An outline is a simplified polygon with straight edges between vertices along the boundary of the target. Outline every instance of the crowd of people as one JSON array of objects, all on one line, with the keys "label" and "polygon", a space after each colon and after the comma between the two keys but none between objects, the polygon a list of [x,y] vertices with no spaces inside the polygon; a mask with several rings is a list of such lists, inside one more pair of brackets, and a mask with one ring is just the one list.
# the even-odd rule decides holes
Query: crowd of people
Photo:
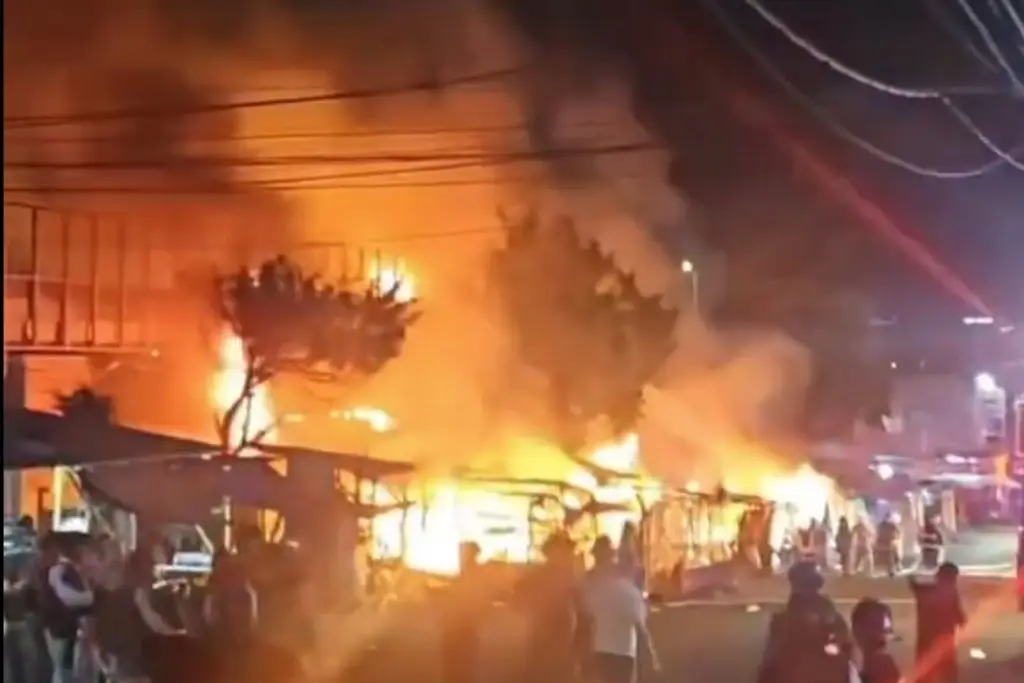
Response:
[{"label": "crowd of people", "polygon": [[[239,534],[234,552],[218,551],[202,591],[181,590],[181,585],[162,583],[157,568],[170,560],[165,542],[154,542],[125,555],[113,538],[54,532],[39,539],[37,559],[5,577],[5,644],[15,647],[19,657],[5,657],[5,667],[17,661],[18,671],[5,671],[5,683],[94,683],[107,680],[177,683],[183,680],[225,681],[242,678],[254,681],[302,680],[299,655],[267,639],[264,624],[281,622],[279,602],[308,619],[318,611],[298,600],[288,587],[304,583],[298,567],[307,563],[294,552],[278,553],[257,534]],[[543,545],[543,562],[525,567],[513,582],[493,578],[474,543],[463,544],[461,573],[435,598],[441,621],[441,662],[447,683],[476,683],[487,666],[482,636],[499,600],[526,625],[526,656],[516,660],[523,683],[563,682],[583,679],[597,683],[633,683],[639,669],[660,670],[659,657],[649,633],[642,558],[636,533],[628,525],[617,547],[606,536],[598,537],[584,558],[575,540],[556,532]],[[857,606],[849,625],[824,593],[821,554],[802,553],[787,569],[792,591],[785,608],[772,618],[758,683],[848,683],[855,651],[859,654],[862,683],[892,683],[900,677],[887,648],[892,618],[883,604],[868,599]],[[918,607],[918,664],[927,669],[924,681],[956,681],[955,633],[965,621],[957,589],[957,568],[946,562],[928,583],[911,580]],[[834,539],[843,571],[856,568],[856,531],[841,520]],[[802,533],[813,548],[815,527]]]},{"label": "crowd of people", "polygon": [[[530,656],[522,659],[519,674],[524,682],[551,683],[578,680],[582,674],[595,683],[632,683],[640,661],[656,671],[661,666],[647,627],[648,610],[639,572],[639,556],[628,531],[617,549],[606,535],[596,539],[590,551],[592,565],[585,571],[575,543],[561,534],[552,535],[543,546],[544,562],[532,568],[514,585],[509,604],[527,626],[525,648]],[[479,549],[472,543],[463,545],[461,574],[441,600],[445,615],[442,648],[446,682],[471,683],[480,680],[483,663],[481,636],[496,598],[505,586],[488,581],[486,567],[479,562]]]},{"label": "crowd of people", "polygon": [[[834,530],[830,530],[827,525],[813,519],[806,525],[795,529],[791,538],[786,539],[781,554],[781,563],[784,568],[800,561],[813,563],[823,571],[836,570],[844,576],[858,575],[873,576],[878,572],[891,577],[901,574],[906,565],[903,549],[902,532],[896,518],[887,514],[874,526],[862,517],[851,524],[847,517],[840,517]],[[941,562],[944,543],[944,536],[936,519],[928,518],[922,525],[916,540],[920,553],[918,560],[921,567],[935,570]]]},{"label": "crowd of people", "polygon": [[106,679],[178,683],[191,678],[212,681],[236,677],[239,662],[257,661],[267,676],[299,665],[262,638],[259,629],[261,610],[253,567],[267,568],[266,557],[254,558],[255,544],[240,544],[237,553],[219,552],[202,589],[193,591],[189,584],[160,582],[158,568],[169,563],[166,544],[158,541],[126,554],[112,538],[74,533],[51,532],[39,539],[35,560],[5,575],[5,640],[12,648],[5,660],[5,682],[36,683],[48,679],[53,683],[92,683]]},{"label": "crowd of people", "polygon": [[[905,679],[888,648],[893,635],[893,615],[887,605],[875,599],[866,598],[854,606],[849,625],[833,602],[823,592],[825,581],[814,561],[799,561],[788,572],[792,592],[784,608],[772,616],[765,650],[759,672],[758,683],[847,683],[858,680],[862,683],[897,683]],[[917,639],[912,680],[922,683],[956,683],[959,679],[956,645],[957,634],[966,621],[958,588],[959,569],[951,563],[943,563],[933,577],[924,580],[912,577],[910,581],[917,607]]]}]

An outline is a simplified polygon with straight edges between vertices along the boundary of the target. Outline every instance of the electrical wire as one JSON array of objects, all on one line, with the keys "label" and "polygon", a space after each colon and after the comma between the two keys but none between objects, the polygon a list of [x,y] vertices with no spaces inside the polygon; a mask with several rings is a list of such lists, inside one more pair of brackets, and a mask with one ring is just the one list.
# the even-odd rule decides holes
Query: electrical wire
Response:
[{"label": "electrical wire", "polygon": [[612,154],[663,149],[663,146],[645,141],[593,147],[559,148],[544,150],[524,150],[501,152],[462,151],[429,153],[409,153],[395,152],[387,154],[365,155],[294,155],[270,157],[203,157],[104,162],[64,162],[4,161],[4,169],[35,170],[134,170],[159,169],[182,167],[214,167],[224,169],[257,168],[269,168],[341,165],[416,163],[435,162],[466,162],[487,163],[493,160],[525,160],[569,157],[594,154]]},{"label": "electrical wire", "polygon": [[521,68],[502,68],[440,81],[419,81],[400,86],[356,89],[289,97],[258,99],[235,102],[224,102],[178,108],[130,109],[113,110],[60,115],[40,116],[4,117],[4,130],[15,130],[144,118],[157,118],[171,116],[188,116],[224,112],[332,102],[373,99],[433,91],[446,88],[503,80],[521,72]]},{"label": "electrical wire", "polygon": [[949,14],[942,0],[924,0],[924,6],[929,15],[955,40],[962,45],[966,52],[985,68],[994,73],[1002,73],[999,67],[981,51],[963,27],[959,25],[955,17]]},{"label": "electrical wire", "polygon": [[[756,96],[731,81],[716,62],[723,60],[721,49],[697,32],[684,32],[676,21],[667,20],[663,12],[645,12],[639,2],[629,6],[635,16],[632,22],[637,26],[631,31],[642,46],[649,46],[651,57],[665,62],[670,71],[691,68],[695,63],[705,75],[705,81],[728,108],[737,121],[766,135],[811,181],[859,219],[858,225],[870,231],[930,277],[948,292],[980,314],[995,317],[987,303],[949,266],[940,259],[923,243],[910,234],[880,206],[869,198],[847,178],[822,159],[784,124],[777,115]],[[623,29],[630,30],[629,23]]]},{"label": "electrical wire", "polygon": [[743,0],[746,4],[767,22],[782,33],[786,38],[825,65],[860,84],[890,95],[911,99],[935,99],[950,111],[956,120],[984,146],[996,155],[1000,165],[1005,162],[1018,170],[1024,171],[1024,163],[1015,158],[1022,150],[1005,151],[980,129],[968,115],[952,101],[947,93],[936,89],[915,89],[898,87],[875,79],[836,59],[818,47],[810,40],[800,35],[784,21],[765,7],[759,0]]},{"label": "electrical wire", "polygon": [[322,190],[343,189],[350,186],[333,184],[315,185],[310,184],[342,180],[404,176],[412,174],[450,171],[464,169],[497,168],[532,161],[546,161],[579,157],[588,158],[622,154],[662,152],[666,149],[659,143],[640,142],[634,143],[596,147],[527,152],[511,155],[484,156],[445,163],[431,164],[395,169],[371,169],[363,171],[298,176],[197,187],[139,186],[84,186],[80,187],[62,186],[5,186],[5,192],[67,194],[154,194],[189,195],[242,193],[247,190]]},{"label": "electrical wire", "polygon": [[869,76],[837,60],[806,38],[801,35],[780,17],[769,9],[759,0],[743,0],[745,4],[790,41],[823,64],[861,84],[892,96],[910,99],[938,99],[950,95],[996,94],[986,88],[965,87],[943,88],[914,88],[894,85]]},{"label": "electrical wire", "polygon": [[1019,96],[1024,96],[1024,85],[1002,52],[988,27],[971,6],[968,0],[958,0],[956,1],[981,37],[985,45],[995,60],[1008,77],[1013,85],[1015,94]]},{"label": "electrical wire", "polygon": [[[401,138],[428,138],[473,135],[500,134],[527,130],[528,121],[484,126],[461,126],[430,128],[403,128],[355,130],[326,130],[280,133],[256,133],[240,135],[188,136],[189,143],[229,143],[331,140]],[[69,144],[99,144],[122,141],[115,135],[73,136],[20,136],[12,135],[4,140],[8,143]],[[614,122],[582,121],[573,125],[574,130],[599,129],[614,125]]]},{"label": "electrical wire", "polygon": [[1002,0],[1002,4],[1010,20],[1020,35],[1020,41],[1017,45],[1019,51],[1024,55],[1024,20],[1022,20],[1021,15],[1013,6],[1011,0]]},{"label": "electrical wire", "polygon": [[[930,167],[911,161],[885,150],[854,132],[802,91],[760,50],[753,44],[745,34],[718,4],[715,0],[700,0],[739,46],[786,92],[813,116],[818,122],[840,138],[866,152],[878,160],[921,176],[942,180],[960,180],[979,177],[995,170],[1007,162],[999,157],[979,166],[963,169],[942,169]],[[1013,153],[1024,153],[1023,145]]]}]

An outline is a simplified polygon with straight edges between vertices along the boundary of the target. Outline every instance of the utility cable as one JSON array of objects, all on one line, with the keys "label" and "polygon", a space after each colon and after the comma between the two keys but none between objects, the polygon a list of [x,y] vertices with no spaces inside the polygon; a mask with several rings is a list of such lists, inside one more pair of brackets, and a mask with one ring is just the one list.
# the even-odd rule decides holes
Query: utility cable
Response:
[{"label": "utility cable", "polygon": [[985,45],[995,60],[1008,77],[1014,87],[1014,95],[1024,98],[1024,84],[1018,76],[1003,54],[991,32],[984,22],[971,6],[968,0],[956,0],[982,39]]},{"label": "utility cable", "polygon": [[1002,0],[1002,4],[1010,20],[1020,35],[1017,45],[1018,50],[1024,55],[1024,20],[1021,16],[1021,12],[1014,8],[1011,0]]},{"label": "utility cable", "polygon": [[897,87],[875,79],[839,61],[818,47],[810,40],[800,35],[784,21],[765,7],[759,0],[744,0],[744,2],[766,21],[783,34],[786,38],[825,65],[860,84],[890,95],[912,99],[935,99],[951,111],[958,122],[990,151],[996,155],[1000,165],[1006,162],[1018,170],[1024,171],[1024,163],[1014,157],[1022,150],[1008,152],[1002,149],[974,123],[969,116],[952,101],[946,92],[933,89],[913,89]]},{"label": "utility cable", "polygon": [[5,131],[132,119],[174,116],[189,116],[214,113],[277,107],[371,99],[433,91],[453,87],[502,80],[521,72],[520,68],[503,68],[441,81],[427,80],[393,87],[364,88],[289,97],[258,99],[235,102],[224,102],[177,108],[170,107],[111,110],[61,115],[9,117],[4,118]]},{"label": "utility cable", "polygon": [[487,156],[449,162],[394,169],[372,169],[348,172],[298,176],[196,187],[138,186],[113,187],[109,186],[90,186],[74,187],[57,185],[53,186],[6,186],[4,192],[72,194],[84,193],[137,194],[219,194],[240,193],[247,189],[264,190],[341,189],[344,185],[309,186],[309,184],[344,180],[404,176],[414,174],[450,171],[464,169],[495,168],[526,162],[638,153],[663,152],[664,146],[656,143],[644,142],[589,148],[571,148],[513,155]]},{"label": "utility cable", "polygon": [[745,4],[790,41],[823,64],[861,84],[892,96],[910,99],[937,99],[951,95],[994,94],[990,89],[972,87],[936,88],[912,88],[887,83],[867,75],[837,60],[806,38],[801,35],[785,21],[758,0],[744,0]]},{"label": "utility cable", "polygon": [[1002,73],[1000,67],[996,64],[980,50],[973,40],[959,23],[955,17],[949,14],[944,4],[944,0],[924,0],[924,6],[929,15],[955,40],[964,48],[967,53],[986,69],[994,73]]},{"label": "utility cable", "polygon": [[[715,0],[700,0],[709,12],[714,15],[724,29],[743,50],[758,64],[761,69],[806,110],[823,126],[842,139],[883,162],[921,176],[943,180],[959,180],[980,177],[999,168],[1006,160],[997,158],[976,167],[961,169],[940,169],[919,164],[885,150],[854,132],[802,91],[760,50],[756,47],[736,24],[728,16]],[[1024,144],[1016,152],[1024,152]]]}]

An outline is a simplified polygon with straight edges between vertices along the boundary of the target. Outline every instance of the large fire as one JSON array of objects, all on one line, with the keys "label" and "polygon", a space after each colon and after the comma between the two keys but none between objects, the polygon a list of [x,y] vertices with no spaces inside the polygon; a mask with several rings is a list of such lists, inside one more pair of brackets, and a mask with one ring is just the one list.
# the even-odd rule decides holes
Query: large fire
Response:
[{"label": "large fire", "polygon": [[212,402],[218,413],[223,416],[241,401],[240,407],[228,428],[229,444],[222,444],[232,452],[240,445],[261,434],[266,438],[273,438],[273,429],[275,420],[273,408],[266,385],[257,386],[251,393],[248,401],[245,395],[247,367],[244,344],[241,338],[226,330],[219,341],[219,366],[212,385]]},{"label": "large fire", "polygon": [[[565,483],[559,490],[555,506],[538,506],[536,494],[513,493],[500,483],[462,478],[433,478],[415,483],[410,500],[401,501],[396,493],[381,484],[366,492],[377,506],[395,506],[369,522],[372,541],[371,554],[375,559],[399,560],[410,568],[437,574],[455,574],[459,568],[459,545],[470,540],[479,545],[482,558],[520,563],[530,561],[538,546],[535,526],[538,522],[556,525],[568,510],[579,511],[588,500],[602,506],[604,510],[588,519],[587,534],[605,534],[617,541],[627,523],[637,523],[642,513],[663,495],[663,485],[643,472],[640,461],[640,443],[637,434],[633,433],[591,449],[585,460],[593,466],[577,463],[548,444],[535,446],[536,453],[523,453],[524,461],[539,462],[533,476]],[[786,475],[766,466],[759,491],[752,491],[769,500],[787,504],[799,525],[822,515],[834,490],[834,483],[806,466]],[[242,340],[228,333],[220,341],[221,363],[212,388],[214,405],[223,413],[239,400],[244,390],[246,365]],[[253,393],[248,420],[243,409],[231,427],[232,444],[240,443],[248,427],[248,436],[271,430],[275,420],[272,402],[264,385]],[[415,285],[401,265],[386,267],[378,259],[372,263],[369,279],[384,292],[396,288],[399,300],[412,300],[416,295]],[[391,415],[375,406],[358,406],[332,411],[331,418],[364,424],[372,433],[385,434],[397,426]],[[711,532],[713,539],[727,544],[735,532],[731,524]],[[684,489],[693,494],[701,489],[697,482],[689,482]]]},{"label": "large fire", "polygon": [[[502,560],[519,563],[529,561],[538,544],[531,523],[544,520],[545,515],[555,516],[550,510],[532,505],[530,496],[511,493],[500,483],[478,483],[471,480],[439,479],[428,483],[415,501],[404,510],[396,509],[378,516],[372,523],[373,553],[379,559],[400,559],[411,568],[439,574],[453,574],[459,569],[459,545],[470,540],[480,546],[482,560]],[[591,530],[594,534],[606,534],[615,539],[619,537],[625,524],[639,519],[641,509],[637,491],[642,490],[653,493],[657,488],[652,481],[645,486],[617,484],[600,484],[586,468],[574,464],[566,457],[562,463],[551,463],[551,471],[561,469],[564,473],[560,478],[569,488],[580,491],[580,497],[569,493],[562,498],[562,503],[569,508],[580,508],[584,503],[583,496],[621,508],[596,515]],[[597,449],[590,456],[590,461],[602,468],[628,474],[636,473],[639,459],[639,441],[634,433]],[[374,495],[379,506],[398,502],[397,498],[384,488],[378,488]]]}]

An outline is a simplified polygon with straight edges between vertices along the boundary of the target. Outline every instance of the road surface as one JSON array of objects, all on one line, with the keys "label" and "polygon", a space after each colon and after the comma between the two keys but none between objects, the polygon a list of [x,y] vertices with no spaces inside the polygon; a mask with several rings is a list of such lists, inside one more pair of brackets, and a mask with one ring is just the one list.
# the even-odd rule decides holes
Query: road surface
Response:
[{"label": "road surface", "polygon": [[[639,683],[753,683],[772,610],[778,609],[787,592],[782,581],[768,580],[729,596],[702,601],[667,604],[652,609],[651,626],[665,669],[660,675],[646,674]],[[1014,586],[1008,581],[966,579],[963,588],[970,624],[960,650],[964,669],[961,683],[1021,683],[1024,679],[1024,614],[1016,613],[1014,601],[1007,599]],[[418,633],[409,632],[382,652],[372,670],[364,671],[357,683],[402,683],[409,680],[441,683],[436,652],[436,627],[424,622]],[[863,594],[883,597],[893,606],[897,632],[903,640],[895,644],[894,653],[904,667],[909,667],[914,640],[914,608],[905,580],[837,579],[830,584],[830,592],[846,613]],[[522,635],[510,623],[500,624],[497,619],[487,639],[488,662],[479,680],[484,683],[545,683],[525,680],[515,673],[531,655],[515,644]],[[409,618],[402,620],[406,630],[413,620]]]}]

